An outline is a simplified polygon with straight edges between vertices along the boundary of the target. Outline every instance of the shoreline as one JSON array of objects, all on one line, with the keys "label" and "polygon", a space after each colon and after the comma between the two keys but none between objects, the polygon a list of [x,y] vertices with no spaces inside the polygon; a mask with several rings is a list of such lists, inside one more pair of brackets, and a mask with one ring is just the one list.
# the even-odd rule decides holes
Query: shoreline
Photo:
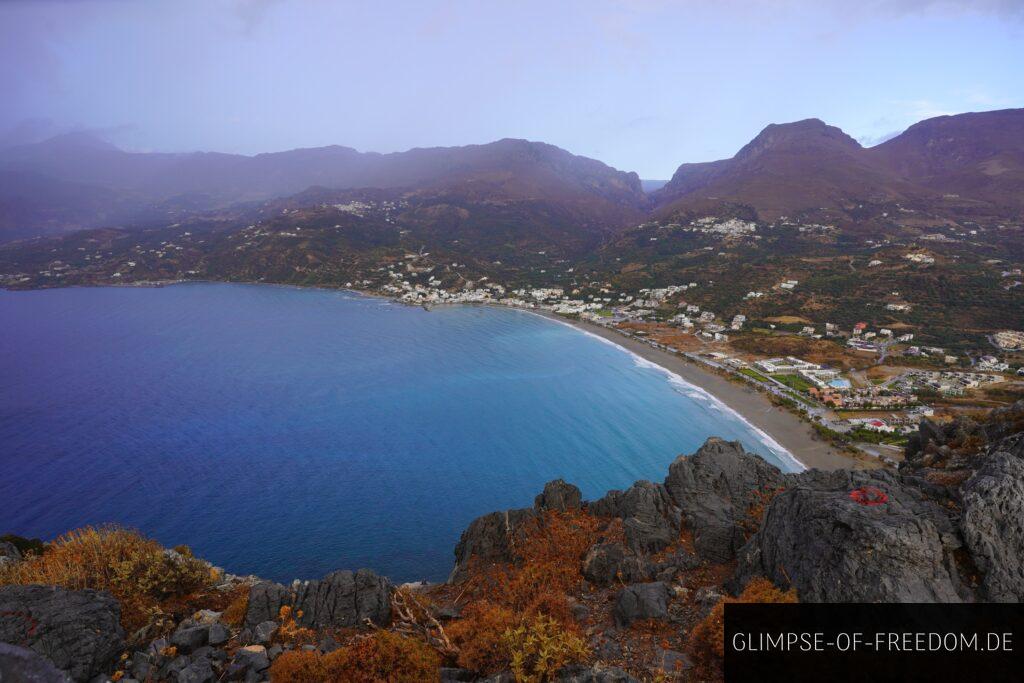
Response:
[{"label": "shoreline", "polygon": [[650,346],[612,329],[564,317],[547,311],[528,310],[537,315],[572,326],[583,332],[598,336],[682,379],[697,388],[706,392],[787,451],[789,455],[807,469],[835,470],[869,468],[871,464],[840,452],[818,437],[811,426],[783,408],[773,405],[767,397],[752,388],[734,383],[716,374],[703,369],[682,357]]},{"label": "shoreline", "polygon": [[[556,314],[546,310],[511,307],[512,309],[537,315],[553,321],[571,326],[584,333],[597,336],[681,379],[697,389],[705,392],[765,436],[767,440],[782,448],[788,456],[806,469],[836,470],[841,469],[864,469],[882,466],[840,452],[818,437],[811,426],[783,408],[776,406],[764,395],[748,386],[736,384],[678,355],[661,350],[609,328]],[[135,283],[110,283],[83,287],[160,287],[193,284],[233,284],[273,286],[295,289],[310,289],[348,293],[354,295],[395,301],[386,294],[343,287],[329,287],[266,282],[228,282],[214,279]],[[480,305],[510,308],[496,303],[439,304],[442,305]]]}]

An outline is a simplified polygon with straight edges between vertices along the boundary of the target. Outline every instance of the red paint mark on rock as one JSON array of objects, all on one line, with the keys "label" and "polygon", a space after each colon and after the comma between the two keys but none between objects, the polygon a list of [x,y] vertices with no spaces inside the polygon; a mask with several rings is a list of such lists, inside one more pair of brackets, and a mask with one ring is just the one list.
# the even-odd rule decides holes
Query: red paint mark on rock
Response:
[{"label": "red paint mark on rock", "polygon": [[850,499],[859,504],[869,506],[880,505],[888,502],[888,495],[883,491],[878,488],[870,486],[864,486],[851,491],[849,495]]}]

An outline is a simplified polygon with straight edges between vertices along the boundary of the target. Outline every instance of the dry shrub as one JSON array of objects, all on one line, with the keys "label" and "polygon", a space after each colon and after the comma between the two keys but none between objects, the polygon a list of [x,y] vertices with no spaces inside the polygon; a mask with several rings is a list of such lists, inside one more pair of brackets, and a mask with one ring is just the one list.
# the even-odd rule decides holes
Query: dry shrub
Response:
[{"label": "dry shrub", "polygon": [[278,616],[278,621],[280,625],[274,639],[281,641],[280,642],[300,645],[312,643],[316,642],[317,636],[316,632],[311,629],[299,626],[296,622],[296,618],[301,618],[303,612],[300,610],[293,615],[293,609],[290,605],[285,605],[280,608]]},{"label": "dry shrub", "polygon": [[109,591],[121,604],[123,624],[126,630],[133,631],[147,624],[151,616],[160,611],[161,602],[185,596],[215,580],[208,565],[194,558],[169,556],[158,543],[133,531],[114,526],[98,527],[86,527],[66,533],[50,544],[44,554],[29,556],[22,562],[0,568],[0,585],[17,584],[51,584],[74,590],[92,589]]},{"label": "dry shrub", "polygon": [[326,668],[323,656],[318,652],[311,652],[300,650],[285,651],[275,659],[270,669],[270,679],[276,683],[321,683],[327,680]]},{"label": "dry shrub", "polygon": [[513,629],[507,630],[503,635],[504,643],[510,654],[510,665],[516,680],[520,683],[541,683],[554,679],[555,673],[564,666],[585,660],[588,656],[589,652],[583,639],[573,630],[567,629],[554,620],[543,616],[537,616],[531,621]]},{"label": "dry shrub", "polygon": [[483,599],[465,607],[462,618],[448,626],[448,635],[460,651],[458,659],[459,665],[478,672],[497,672],[507,669],[512,660],[503,637],[505,632],[519,625],[519,619],[513,610]]},{"label": "dry shrub", "polygon": [[463,611],[463,617],[448,627],[448,634],[460,651],[459,665],[484,673],[498,672],[518,666],[522,675],[519,680],[542,680],[552,662],[576,661],[586,656],[586,649],[571,615],[568,595],[582,585],[581,560],[586,551],[600,539],[602,521],[583,512],[548,511],[541,517],[522,525],[514,545],[515,563],[510,565],[470,566],[470,577],[465,586],[471,601]]},{"label": "dry shrub", "polygon": [[706,659],[710,654],[720,659],[724,657],[724,606],[728,603],[798,603],[796,590],[792,588],[784,592],[775,587],[771,582],[764,578],[759,577],[752,580],[737,598],[723,597],[693,631],[690,643],[695,655]]},{"label": "dry shrub", "polygon": [[296,650],[283,653],[272,663],[270,677],[274,683],[416,683],[437,679],[442,658],[424,642],[387,631],[379,630],[329,654]]},{"label": "dry shrub", "polygon": [[326,675],[323,680],[339,683],[418,683],[437,679],[441,660],[437,652],[421,641],[382,630],[326,655],[323,659]]},{"label": "dry shrub", "polygon": [[232,626],[238,627],[242,625],[248,608],[249,596],[250,589],[246,584],[236,589],[235,596],[230,602],[223,612],[222,617],[223,621]]}]

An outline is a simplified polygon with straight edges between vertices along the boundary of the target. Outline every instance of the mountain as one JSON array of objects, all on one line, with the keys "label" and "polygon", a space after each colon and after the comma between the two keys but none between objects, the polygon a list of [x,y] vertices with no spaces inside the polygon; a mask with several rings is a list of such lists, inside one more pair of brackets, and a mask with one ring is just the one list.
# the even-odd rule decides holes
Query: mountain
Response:
[{"label": "mountain", "polygon": [[1024,207],[1024,109],[940,117],[923,121],[877,147],[866,149],[841,130],[816,119],[769,125],[731,159],[681,165],[666,186],[651,195],[658,214],[669,215],[681,212],[710,212],[727,205],[738,205],[752,210],[763,220],[824,211],[845,220],[863,219],[864,204],[884,207],[893,202],[915,206],[919,210],[948,216],[963,208],[963,199],[996,210]]},{"label": "mountain", "polygon": [[[56,201],[62,214],[75,217],[66,224],[70,228],[105,225],[113,216],[124,222],[186,202],[193,210],[217,209],[241,202],[259,201],[295,194],[313,186],[335,189],[366,188],[402,188],[409,191],[450,192],[473,201],[544,202],[566,207],[587,222],[616,227],[639,216],[645,199],[637,174],[620,172],[598,161],[573,155],[552,145],[509,138],[488,144],[459,147],[415,149],[391,154],[361,153],[348,147],[332,146],[249,156],[213,153],[172,154],[126,152],[85,133],[63,135],[37,144],[14,147],[0,152],[0,171],[30,175],[36,179],[34,190],[6,200],[3,213],[20,216],[19,233],[50,229],[50,217],[35,207]],[[70,183],[81,189],[94,188],[95,206],[62,202],[59,186]],[[54,186],[49,189],[43,179],[52,179]]]},{"label": "mountain", "polygon": [[914,124],[900,135],[867,151],[867,156],[897,175],[928,189],[947,194],[955,194],[1003,206],[1024,207],[1024,109],[1005,110],[937,117]]}]

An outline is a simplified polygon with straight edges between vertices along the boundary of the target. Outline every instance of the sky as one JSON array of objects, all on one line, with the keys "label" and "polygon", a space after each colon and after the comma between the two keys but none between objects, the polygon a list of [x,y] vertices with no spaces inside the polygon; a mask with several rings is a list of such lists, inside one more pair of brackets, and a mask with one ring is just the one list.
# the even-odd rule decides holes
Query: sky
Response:
[{"label": "sky", "polygon": [[246,154],[336,144],[377,152],[489,142],[506,136],[544,141],[648,178],[669,178],[679,164],[730,157],[766,125],[814,117],[840,127],[867,146],[888,138],[920,119],[952,113],[1024,106],[1024,0],[518,0],[514,2],[263,0],[0,0],[0,145],[72,130],[92,130],[126,149],[141,151],[220,151]]}]

